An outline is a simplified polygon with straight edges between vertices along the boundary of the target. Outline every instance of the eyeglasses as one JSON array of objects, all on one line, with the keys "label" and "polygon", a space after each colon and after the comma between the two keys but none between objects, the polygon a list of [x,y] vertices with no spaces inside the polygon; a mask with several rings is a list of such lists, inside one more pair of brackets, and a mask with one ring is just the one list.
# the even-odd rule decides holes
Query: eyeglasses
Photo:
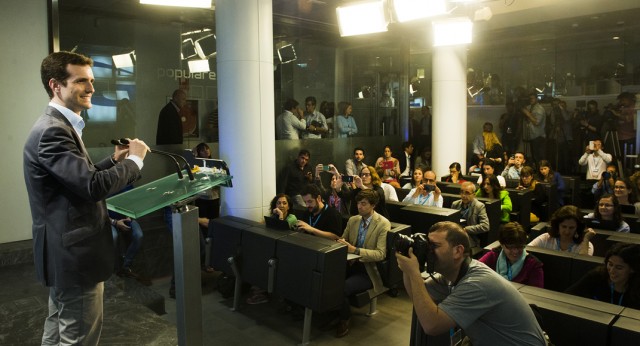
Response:
[{"label": "eyeglasses", "polygon": [[614,186],[614,189],[626,189],[626,186]]},{"label": "eyeglasses", "polygon": [[429,179],[425,178],[425,179],[422,180],[426,182],[428,183],[431,182],[435,182],[435,179]]},{"label": "eyeglasses", "polygon": [[615,206],[612,204],[603,203],[599,203],[598,206],[600,207],[607,208],[611,208]]}]

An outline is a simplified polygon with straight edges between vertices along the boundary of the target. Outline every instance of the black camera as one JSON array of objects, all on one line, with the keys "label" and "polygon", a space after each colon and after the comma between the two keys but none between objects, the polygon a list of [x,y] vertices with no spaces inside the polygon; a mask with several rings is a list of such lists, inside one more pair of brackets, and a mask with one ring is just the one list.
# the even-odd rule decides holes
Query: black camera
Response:
[{"label": "black camera", "polygon": [[424,187],[425,191],[429,192],[434,191],[436,186],[435,185],[425,184],[424,183]]},{"label": "black camera", "polygon": [[602,178],[605,180],[609,180],[607,179],[614,178],[612,179],[617,180],[617,175],[614,171],[614,173],[611,173],[607,171],[606,171],[602,173]]},{"label": "black camera", "polygon": [[430,274],[434,273],[435,269],[436,256],[433,247],[429,241],[427,233],[417,233],[409,236],[399,234],[395,242],[395,247],[398,252],[407,257],[409,256],[409,248],[413,248],[413,253],[417,258],[419,265],[420,272],[425,271],[425,262],[426,264],[426,271]]}]

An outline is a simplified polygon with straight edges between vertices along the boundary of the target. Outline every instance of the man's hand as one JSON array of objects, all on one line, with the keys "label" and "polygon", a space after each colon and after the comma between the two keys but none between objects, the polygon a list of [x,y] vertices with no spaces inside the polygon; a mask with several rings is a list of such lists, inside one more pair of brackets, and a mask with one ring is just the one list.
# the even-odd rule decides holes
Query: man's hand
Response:
[{"label": "man's hand", "polygon": [[124,218],[126,219],[121,219],[116,221],[116,225],[115,225],[117,229],[124,232],[131,231],[131,227],[130,227],[124,222],[126,221],[130,222],[132,220],[129,218]]},{"label": "man's hand", "polygon": [[413,255],[413,248],[409,248],[409,258],[397,251],[395,255],[398,263],[398,266],[402,272],[408,275],[420,275],[419,265],[418,262],[417,257]]},{"label": "man's hand", "polygon": [[356,247],[352,245],[343,238],[339,238],[341,239],[337,239],[336,241],[347,246],[348,252],[349,253],[354,253],[356,248]]},{"label": "man's hand", "polygon": [[312,233],[312,227],[307,223],[303,221],[299,220],[298,220],[296,224],[296,228],[298,231],[303,232]]},{"label": "man's hand", "polygon": [[136,139],[131,139],[133,140],[129,140],[128,150],[128,154],[130,155],[134,155],[139,157],[143,160],[147,153],[147,152],[151,151],[149,147],[142,140]]}]

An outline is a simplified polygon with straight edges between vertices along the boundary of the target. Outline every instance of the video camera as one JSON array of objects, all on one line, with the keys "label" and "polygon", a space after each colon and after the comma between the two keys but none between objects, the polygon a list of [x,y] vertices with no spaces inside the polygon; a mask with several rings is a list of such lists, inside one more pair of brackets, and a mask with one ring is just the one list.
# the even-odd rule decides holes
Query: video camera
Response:
[{"label": "video camera", "polygon": [[429,242],[428,235],[424,233],[418,233],[408,236],[400,234],[396,239],[395,246],[398,252],[407,257],[409,257],[409,248],[413,248],[413,254],[417,257],[419,268],[422,273],[425,269],[425,262],[426,264],[426,269],[427,273],[432,274],[435,272],[435,265],[437,257],[435,255],[434,249],[433,245]]}]

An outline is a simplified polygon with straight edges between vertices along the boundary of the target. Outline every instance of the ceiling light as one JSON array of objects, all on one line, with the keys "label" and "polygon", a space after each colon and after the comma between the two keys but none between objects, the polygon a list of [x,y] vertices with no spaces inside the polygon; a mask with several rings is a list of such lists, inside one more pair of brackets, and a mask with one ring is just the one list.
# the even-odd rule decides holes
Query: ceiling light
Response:
[{"label": "ceiling light", "polygon": [[129,67],[133,67],[135,62],[135,51],[131,52],[112,56],[113,62],[115,67],[119,69]]},{"label": "ceiling light", "polygon": [[472,42],[472,23],[467,17],[460,17],[458,18],[454,18],[432,22],[434,39],[433,40],[433,46],[443,46],[464,44],[468,44]]},{"label": "ceiling light", "polygon": [[386,32],[388,23],[387,17],[385,11],[384,1],[378,0],[376,1],[370,1],[354,3],[344,6],[337,7],[336,9],[341,36],[348,36],[357,35],[380,32]]},{"label": "ceiling light", "polygon": [[492,12],[490,8],[488,7],[483,7],[475,12],[474,16],[474,20],[477,21],[483,20],[488,21],[492,18]]},{"label": "ceiling light", "polygon": [[205,59],[206,60],[192,60],[188,61],[188,64],[190,73],[208,72],[210,71],[209,62],[209,61]]},{"label": "ceiling light", "polygon": [[393,0],[396,16],[399,22],[404,22],[422,18],[430,17],[440,15],[446,13],[446,4],[445,0]]},{"label": "ceiling light", "polygon": [[140,4],[159,5],[166,6],[185,7],[200,8],[211,9],[211,0],[140,0]]}]

